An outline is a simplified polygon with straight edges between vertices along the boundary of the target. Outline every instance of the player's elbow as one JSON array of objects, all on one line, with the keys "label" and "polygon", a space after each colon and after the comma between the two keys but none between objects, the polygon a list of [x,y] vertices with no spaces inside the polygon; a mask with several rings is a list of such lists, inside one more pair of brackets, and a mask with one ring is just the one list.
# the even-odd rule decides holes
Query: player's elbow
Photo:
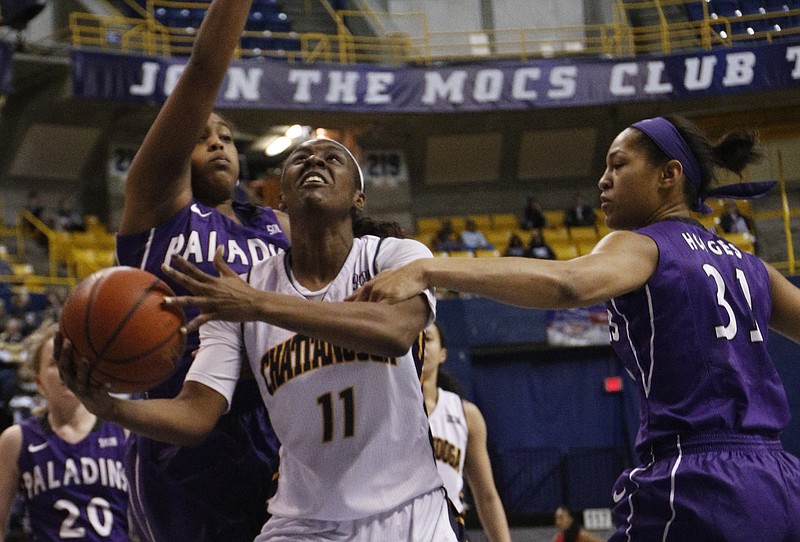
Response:
[{"label": "player's elbow", "polygon": [[387,322],[387,325],[378,326],[372,336],[372,345],[370,349],[371,353],[382,356],[389,357],[398,357],[408,353],[415,340],[418,339],[421,329],[413,326],[400,324],[397,322]]},{"label": "player's elbow", "polygon": [[594,289],[585,287],[579,275],[571,270],[566,270],[553,278],[552,290],[554,293],[553,309],[560,309],[580,307],[591,305],[594,301],[593,297]]}]

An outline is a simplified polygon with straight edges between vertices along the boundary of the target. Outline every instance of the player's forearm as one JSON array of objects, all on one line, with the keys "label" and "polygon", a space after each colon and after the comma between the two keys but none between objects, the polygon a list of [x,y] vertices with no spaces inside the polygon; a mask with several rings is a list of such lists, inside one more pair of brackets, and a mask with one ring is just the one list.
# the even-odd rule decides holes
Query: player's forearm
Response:
[{"label": "player's forearm", "polygon": [[205,439],[217,421],[211,414],[189,401],[177,399],[171,399],[130,400],[115,399],[114,407],[106,415],[105,419],[119,424],[132,431],[157,441],[184,446],[197,445]]},{"label": "player's forearm", "polygon": [[214,0],[210,5],[198,32],[189,62],[201,69],[209,76],[218,77],[220,83],[235,48],[238,44],[251,8],[252,0]]},{"label": "player's forearm", "polygon": [[424,260],[423,271],[425,282],[430,286],[452,290],[464,293],[470,293],[505,303],[530,308],[551,309],[572,307],[581,302],[579,296],[570,279],[569,268],[562,262],[524,258],[505,257],[507,258],[479,259],[475,260],[438,258]]},{"label": "player's forearm", "polygon": [[488,497],[481,500],[476,499],[476,509],[480,523],[490,542],[511,542],[511,538],[506,516],[505,511],[499,498],[496,494],[494,498]]},{"label": "player's forearm", "polygon": [[262,292],[264,296],[258,319],[262,321],[354,350],[384,356],[397,356],[406,353],[427,322],[428,316],[427,304],[420,296],[395,305],[365,302],[311,302],[270,292]]}]

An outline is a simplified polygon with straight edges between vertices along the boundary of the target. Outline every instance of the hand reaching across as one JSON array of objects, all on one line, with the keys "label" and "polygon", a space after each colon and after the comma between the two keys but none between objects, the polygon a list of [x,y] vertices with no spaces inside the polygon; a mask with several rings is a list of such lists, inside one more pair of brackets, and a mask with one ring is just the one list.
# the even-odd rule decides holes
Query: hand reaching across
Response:
[{"label": "hand reaching across", "polygon": [[162,266],[162,271],[169,277],[190,291],[194,295],[165,298],[165,303],[185,307],[189,305],[201,308],[201,314],[186,325],[187,333],[196,330],[203,324],[211,320],[222,320],[236,322],[253,321],[258,319],[260,292],[249,285],[226,264],[223,257],[223,250],[220,246],[215,253],[214,265],[220,276],[207,274],[180,256],[173,257],[176,267]]},{"label": "hand reaching across", "polygon": [[383,271],[366,283],[349,297],[347,301],[385,301],[394,304],[416,296],[428,287],[423,267],[426,260],[421,259],[399,268]]}]

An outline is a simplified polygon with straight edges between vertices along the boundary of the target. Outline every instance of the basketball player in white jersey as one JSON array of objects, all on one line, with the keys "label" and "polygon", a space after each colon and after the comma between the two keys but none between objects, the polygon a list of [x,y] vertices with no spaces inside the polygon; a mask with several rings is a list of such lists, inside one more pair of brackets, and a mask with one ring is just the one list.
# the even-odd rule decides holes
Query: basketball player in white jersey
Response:
[{"label": "basketball player in white jersey", "polygon": [[479,520],[490,542],[512,542],[505,512],[494,482],[486,441],[487,437],[486,425],[483,416],[475,404],[463,399],[458,394],[440,387],[440,366],[445,362],[447,355],[444,338],[440,329],[436,324],[431,324],[425,331],[425,354],[422,375],[423,393],[434,443],[434,452],[439,473],[443,480],[448,496],[460,515],[466,510],[462,491],[465,477],[470,488]]},{"label": "basketball player in white jersey", "polygon": [[200,327],[201,346],[178,399],[120,400],[89,384],[86,363],[72,361],[68,347],[60,359],[65,378],[94,412],[154,438],[182,444],[199,443],[229,406],[245,353],[281,444],[278,491],[269,504],[270,517],[256,540],[289,540],[457,542],[456,527],[435,464],[419,379],[423,330],[435,316],[435,298],[430,290],[399,304],[342,302],[382,269],[393,269],[431,254],[429,250],[415,240],[353,235],[353,214],[364,206],[363,176],[352,154],[341,144],[324,138],[304,142],[287,159],[282,176],[283,199],[292,227],[292,249],[255,265],[242,281],[225,263],[219,251],[214,262],[220,276],[208,275],[178,256],[172,260],[180,270],[166,268],[164,272],[195,295],[168,299],[168,303],[199,306],[201,314],[187,326],[191,330]]}]

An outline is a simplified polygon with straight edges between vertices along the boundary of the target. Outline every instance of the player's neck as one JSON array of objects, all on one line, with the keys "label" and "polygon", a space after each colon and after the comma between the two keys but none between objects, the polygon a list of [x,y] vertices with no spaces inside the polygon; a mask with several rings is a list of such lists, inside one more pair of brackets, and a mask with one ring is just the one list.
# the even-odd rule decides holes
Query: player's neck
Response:
[{"label": "player's neck", "polygon": [[303,230],[299,227],[292,229],[292,245],[290,262],[293,274],[296,280],[305,287],[315,291],[324,286],[337,277],[353,246],[352,230],[338,231],[327,230],[322,232]]},{"label": "player's neck", "polygon": [[236,223],[241,225],[241,221],[236,213],[233,208],[233,200],[227,200],[214,206],[216,210],[222,214]]},{"label": "player's neck", "polygon": [[438,403],[439,393],[439,389],[436,382],[436,376],[435,374],[423,379],[422,387],[424,399],[429,416],[432,413]]},{"label": "player's neck", "polygon": [[49,408],[47,416],[51,429],[61,438],[66,441],[73,443],[78,441],[91,431],[97,421],[97,417],[86,409],[81,403],[76,406],[57,408]]}]

